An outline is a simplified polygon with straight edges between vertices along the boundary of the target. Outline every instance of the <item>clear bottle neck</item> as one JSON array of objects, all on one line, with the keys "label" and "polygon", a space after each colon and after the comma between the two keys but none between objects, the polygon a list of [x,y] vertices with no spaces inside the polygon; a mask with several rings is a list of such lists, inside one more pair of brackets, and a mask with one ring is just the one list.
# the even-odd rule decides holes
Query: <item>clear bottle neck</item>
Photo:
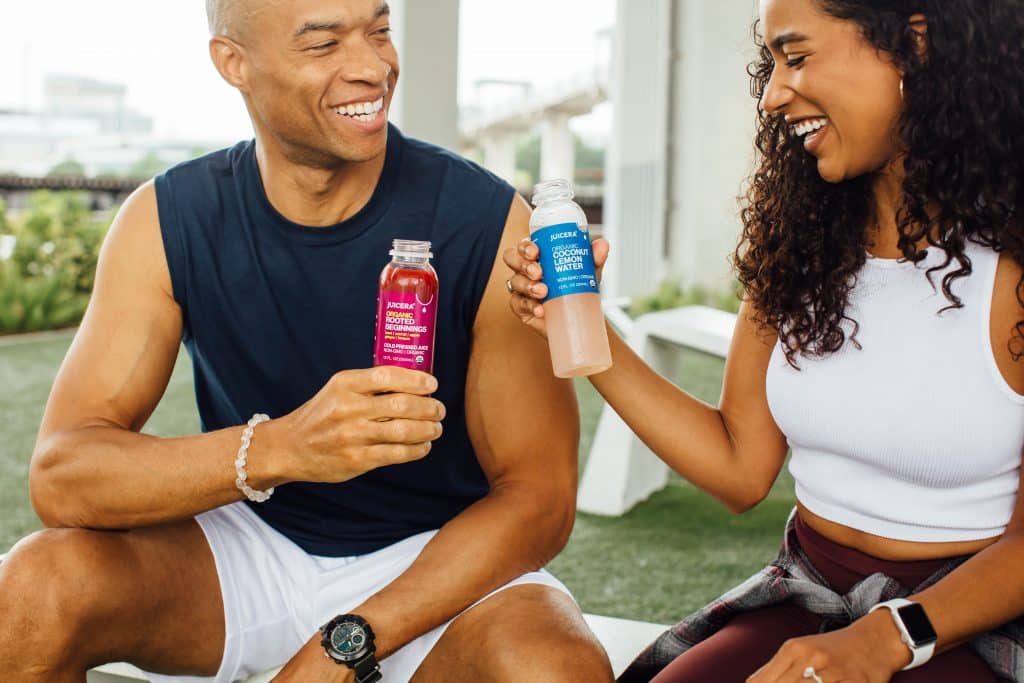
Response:
[{"label": "clear bottle neck", "polygon": [[554,179],[556,180],[545,181],[535,185],[532,200],[534,206],[556,201],[571,201],[574,196],[573,190],[568,180],[562,179]]},{"label": "clear bottle neck", "polygon": [[420,265],[427,264],[433,255],[431,251],[431,242],[427,241],[408,240],[394,239],[392,248],[389,253],[395,263],[415,265]]}]

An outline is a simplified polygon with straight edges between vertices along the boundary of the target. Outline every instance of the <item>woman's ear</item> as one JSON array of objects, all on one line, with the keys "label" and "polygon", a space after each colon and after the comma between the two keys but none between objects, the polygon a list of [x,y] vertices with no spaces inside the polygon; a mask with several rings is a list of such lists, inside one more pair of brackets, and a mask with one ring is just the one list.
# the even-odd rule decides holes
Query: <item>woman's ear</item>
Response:
[{"label": "woman's ear", "polygon": [[913,38],[915,42],[915,47],[918,58],[923,62],[927,60],[928,44],[928,24],[927,19],[924,14],[918,13],[911,16],[908,21],[909,27],[913,34]]}]

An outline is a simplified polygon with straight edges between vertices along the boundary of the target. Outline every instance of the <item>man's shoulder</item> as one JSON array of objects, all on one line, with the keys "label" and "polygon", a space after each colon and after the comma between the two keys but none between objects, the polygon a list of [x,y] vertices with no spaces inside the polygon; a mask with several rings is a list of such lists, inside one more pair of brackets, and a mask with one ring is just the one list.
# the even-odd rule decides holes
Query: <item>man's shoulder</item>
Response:
[{"label": "man's shoulder", "polygon": [[174,165],[152,179],[163,221],[170,217],[169,211],[201,214],[205,211],[216,210],[222,203],[224,197],[231,194],[242,168],[242,161],[251,149],[252,141],[244,141],[229,147],[223,148]]}]

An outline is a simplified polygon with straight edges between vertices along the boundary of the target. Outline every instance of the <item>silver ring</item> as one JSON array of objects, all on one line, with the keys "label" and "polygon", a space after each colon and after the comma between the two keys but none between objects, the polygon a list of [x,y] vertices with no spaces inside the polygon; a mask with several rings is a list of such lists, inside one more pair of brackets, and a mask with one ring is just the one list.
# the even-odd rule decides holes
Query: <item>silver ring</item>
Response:
[{"label": "silver ring", "polygon": [[514,292],[511,282],[511,279],[507,279],[505,285],[506,283],[506,288],[509,294],[513,294]]},{"label": "silver ring", "polygon": [[813,666],[807,666],[803,672],[802,678],[807,679],[813,679],[815,683],[824,683],[820,675],[818,674]]}]

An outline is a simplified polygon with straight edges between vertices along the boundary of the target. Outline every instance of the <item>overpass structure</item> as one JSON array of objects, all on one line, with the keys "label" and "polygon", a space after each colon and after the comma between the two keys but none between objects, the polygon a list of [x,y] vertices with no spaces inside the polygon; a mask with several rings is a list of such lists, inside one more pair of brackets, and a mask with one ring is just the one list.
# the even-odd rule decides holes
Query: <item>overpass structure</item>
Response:
[{"label": "overpass structure", "polygon": [[590,113],[594,107],[609,99],[610,67],[604,64],[539,88],[532,88],[527,84],[505,82],[505,97],[482,104],[466,106],[461,109],[459,122],[460,144],[463,150],[480,149],[483,153],[483,163],[496,174],[510,182],[514,182],[516,142],[520,135],[539,126],[541,133],[541,179],[563,178],[572,179],[575,167],[575,146],[569,122],[572,118]]}]

